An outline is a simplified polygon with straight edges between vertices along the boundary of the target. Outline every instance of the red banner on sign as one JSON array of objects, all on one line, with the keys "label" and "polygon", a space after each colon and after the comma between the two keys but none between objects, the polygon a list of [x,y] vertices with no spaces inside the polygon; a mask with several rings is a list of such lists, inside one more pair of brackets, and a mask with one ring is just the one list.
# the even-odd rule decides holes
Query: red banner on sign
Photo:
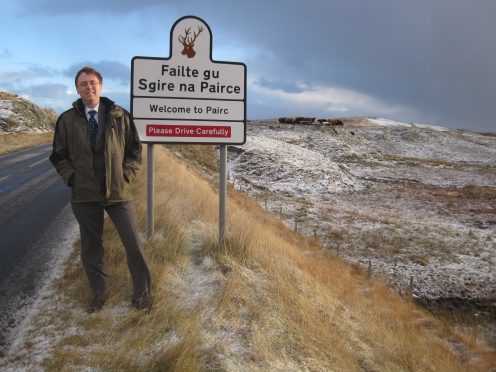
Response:
[{"label": "red banner on sign", "polygon": [[181,125],[175,125],[147,124],[146,127],[146,136],[165,137],[199,137],[222,138],[231,138],[231,126],[203,126]]}]

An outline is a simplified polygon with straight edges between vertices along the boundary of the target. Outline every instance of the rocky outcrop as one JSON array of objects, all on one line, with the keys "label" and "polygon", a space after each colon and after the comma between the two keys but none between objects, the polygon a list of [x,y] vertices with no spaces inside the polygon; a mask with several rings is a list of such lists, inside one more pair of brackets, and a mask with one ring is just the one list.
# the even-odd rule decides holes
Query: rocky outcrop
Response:
[{"label": "rocky outcrop", "polygon": [[12,93],[0,91],[0,134],[13,133],[38,133],[53,132],[58,115],[54,110],[50,109],[42,108],[24,98]]}]

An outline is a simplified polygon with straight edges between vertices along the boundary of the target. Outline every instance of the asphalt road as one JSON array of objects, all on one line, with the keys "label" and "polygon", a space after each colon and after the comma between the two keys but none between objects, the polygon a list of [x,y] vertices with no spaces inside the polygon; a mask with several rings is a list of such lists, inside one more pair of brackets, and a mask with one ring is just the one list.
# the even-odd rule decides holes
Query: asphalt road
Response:
[{"label": "asphalt road", "polygon": [[9,347],[22,327],[38,294],[67,255],[77,235],[77,224],[72,214],[69,202],[70,192],[56,172],[48,158],[51,151],[51,144],[0,156],[0,357],[6,354]]}]

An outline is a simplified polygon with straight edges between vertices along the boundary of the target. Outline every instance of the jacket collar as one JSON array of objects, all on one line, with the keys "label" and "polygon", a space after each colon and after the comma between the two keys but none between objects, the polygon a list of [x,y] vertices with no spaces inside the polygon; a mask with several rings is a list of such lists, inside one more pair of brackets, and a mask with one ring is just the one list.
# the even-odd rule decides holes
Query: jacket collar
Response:
[{"label": "jacket collar", "polygon": [[[106,112],[111,112],[115,105],[114,101],[113,101],[106,97],[100,97],[100,105],[104,105]],[[84,116],[85,112],[85,107],[83,102],[81,98],[73,102],[73,106],[77,112]]]}]

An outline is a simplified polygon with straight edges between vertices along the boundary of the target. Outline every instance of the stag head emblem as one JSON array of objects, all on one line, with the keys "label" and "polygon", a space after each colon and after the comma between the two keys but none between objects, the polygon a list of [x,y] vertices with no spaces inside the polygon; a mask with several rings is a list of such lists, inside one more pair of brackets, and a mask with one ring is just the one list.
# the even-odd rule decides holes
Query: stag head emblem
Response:
[{"label": "stag head emblem", "polygon": [[196,55],[196,51],[194,49],[194,43],[199,34],[203,31],[203,27],[199,26],[198,27],[198,32],[195,32],[193,36],[189,36],[191,31],[191,27],[187,29],[185,29],[185,35],[183,36],[179,36],[178,38],[180,42],[184,47],[183,51],[182,52],[183,55],[187,55],[188,58],[192,58]]}]

